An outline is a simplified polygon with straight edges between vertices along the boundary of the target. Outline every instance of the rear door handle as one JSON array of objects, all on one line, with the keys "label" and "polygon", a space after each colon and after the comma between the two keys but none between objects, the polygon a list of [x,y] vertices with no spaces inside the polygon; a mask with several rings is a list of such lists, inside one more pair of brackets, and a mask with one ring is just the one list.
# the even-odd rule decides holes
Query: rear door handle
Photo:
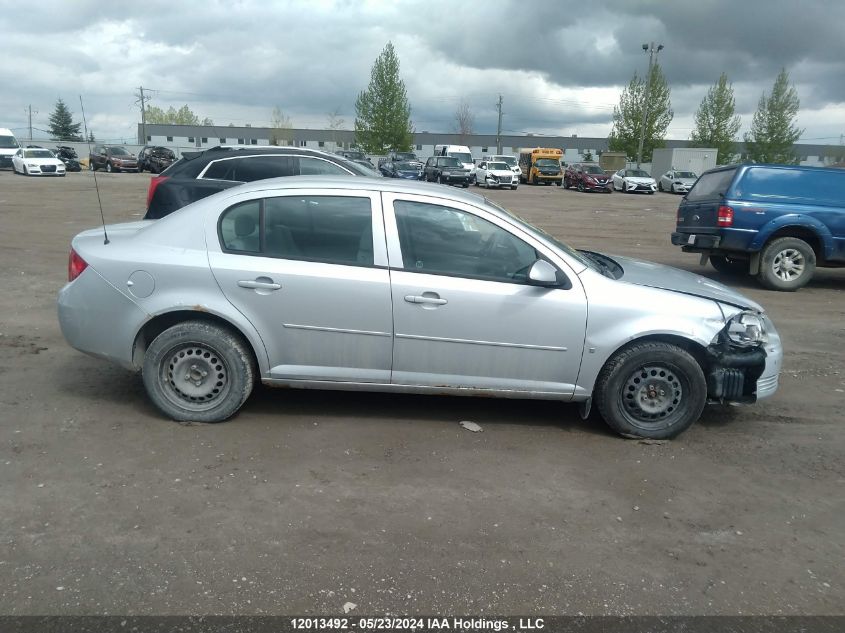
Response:
[{"label": "rear door handle", "polygon": [[276,290],[281,289],[282,285],[271,281],[251,280],[241,280],[237,282],[239,287],[251,289]]},{"label": "rear door handle", "polygon": [[411,303],[427,304],[438,305],[444,305],[449,302],[445,299],[434,296],[406,295],[404,298],[405,301]]}]

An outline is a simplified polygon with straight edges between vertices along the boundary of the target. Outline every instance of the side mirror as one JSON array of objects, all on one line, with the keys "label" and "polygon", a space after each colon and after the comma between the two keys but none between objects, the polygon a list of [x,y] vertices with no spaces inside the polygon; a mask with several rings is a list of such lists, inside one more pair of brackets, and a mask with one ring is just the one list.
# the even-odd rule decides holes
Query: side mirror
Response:
[{"label": "side mirror", "polygon": [[558,269],[545,260],[540,259],[534,262],[528,272],[528,280],[531,285],[546,287],[556,287],[564,285],[563,281],[560,277]]}]

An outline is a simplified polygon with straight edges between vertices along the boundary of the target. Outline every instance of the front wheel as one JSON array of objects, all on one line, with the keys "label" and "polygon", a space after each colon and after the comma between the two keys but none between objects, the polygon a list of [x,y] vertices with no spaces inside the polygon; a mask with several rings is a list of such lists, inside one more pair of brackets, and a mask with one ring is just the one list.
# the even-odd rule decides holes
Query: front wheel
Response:
[{"label": "front wheel", "polygon": [[111,162],[107,162],[106,165],[106,171],[107,173],[111,173],[113,172],[113,168]]},{"label": "front wheel", "polygon": [[511,188],[511,190],[517,190],[517,185],[512,185]]},{"label": "front wheel", "polygon": [[169,328],[153,340],[145,354],[142,375],[146,390],[153,403],[167,416],[178,421],[221,422],[234,415],[250,395],[255,380],[255,370],[251,352],[242,339],[223,327],[202,321],[188,321]]},{"label": "front wheel", "polygon": [[758,279],[762,285],[772,290],[789,291],[794,291],[806,285],[813,276],[816,265],[816,258],[815,253],[808,243],[800,239],[791,237],[786,237],[773,240],[765,246],[761,254]]},{"label": "front wheel", "polygon": [[664,192],[664,188],[662,184],[662,182],[661,180],[658,184],[658,188],[660,192]]},{"label": "front wheel", "polygon": [[668,439],[676,436],[691,426],[700,416],[706,403],[707,385],[701,366],[690,354],[678,346],[661,342],[644,342],[634,344],[622,350],[605,365],[597,379],[594,397],[601,416],[611,428],[626,437],[657,439]]}]

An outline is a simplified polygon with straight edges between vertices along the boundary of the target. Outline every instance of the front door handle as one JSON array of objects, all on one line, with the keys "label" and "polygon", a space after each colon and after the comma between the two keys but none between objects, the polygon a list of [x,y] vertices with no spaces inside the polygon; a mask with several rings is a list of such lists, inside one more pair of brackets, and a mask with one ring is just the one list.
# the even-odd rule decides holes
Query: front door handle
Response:
[{"label": "front door handle", "polygon": [[[241,280],[237,282],[239,287],[251,289],[272,290],[277,290],[282,288],[281,284],[275,283],[268,279],[269,278],[261,278],[254,280]],[[267,281],[263,280],[267,279]]]},{"label": "front door handle", "polygon": [[404,298],[405,301],[411,303],[438,305],[444,305],[448,303],[448,301],[437,296],[413,295],[406,295]]}]

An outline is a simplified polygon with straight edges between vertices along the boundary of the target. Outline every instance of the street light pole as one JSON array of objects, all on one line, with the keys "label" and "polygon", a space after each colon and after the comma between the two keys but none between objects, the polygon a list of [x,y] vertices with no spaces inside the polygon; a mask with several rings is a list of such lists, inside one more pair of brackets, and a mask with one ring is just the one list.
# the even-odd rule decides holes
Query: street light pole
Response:
[{"label": "street light pole", "polygon": [[651,43],[642,45],[643,50],[649,52],[649,61],[648,72],[646,78],[646,87],[642,112],[642,118],[641,129],[637,157],[637,168],[639,169],[641,165],[646,125],[649,112],[649,104],[651,80],[656,55],[665,47],[661,44],[655,46],[654,42]]}]

